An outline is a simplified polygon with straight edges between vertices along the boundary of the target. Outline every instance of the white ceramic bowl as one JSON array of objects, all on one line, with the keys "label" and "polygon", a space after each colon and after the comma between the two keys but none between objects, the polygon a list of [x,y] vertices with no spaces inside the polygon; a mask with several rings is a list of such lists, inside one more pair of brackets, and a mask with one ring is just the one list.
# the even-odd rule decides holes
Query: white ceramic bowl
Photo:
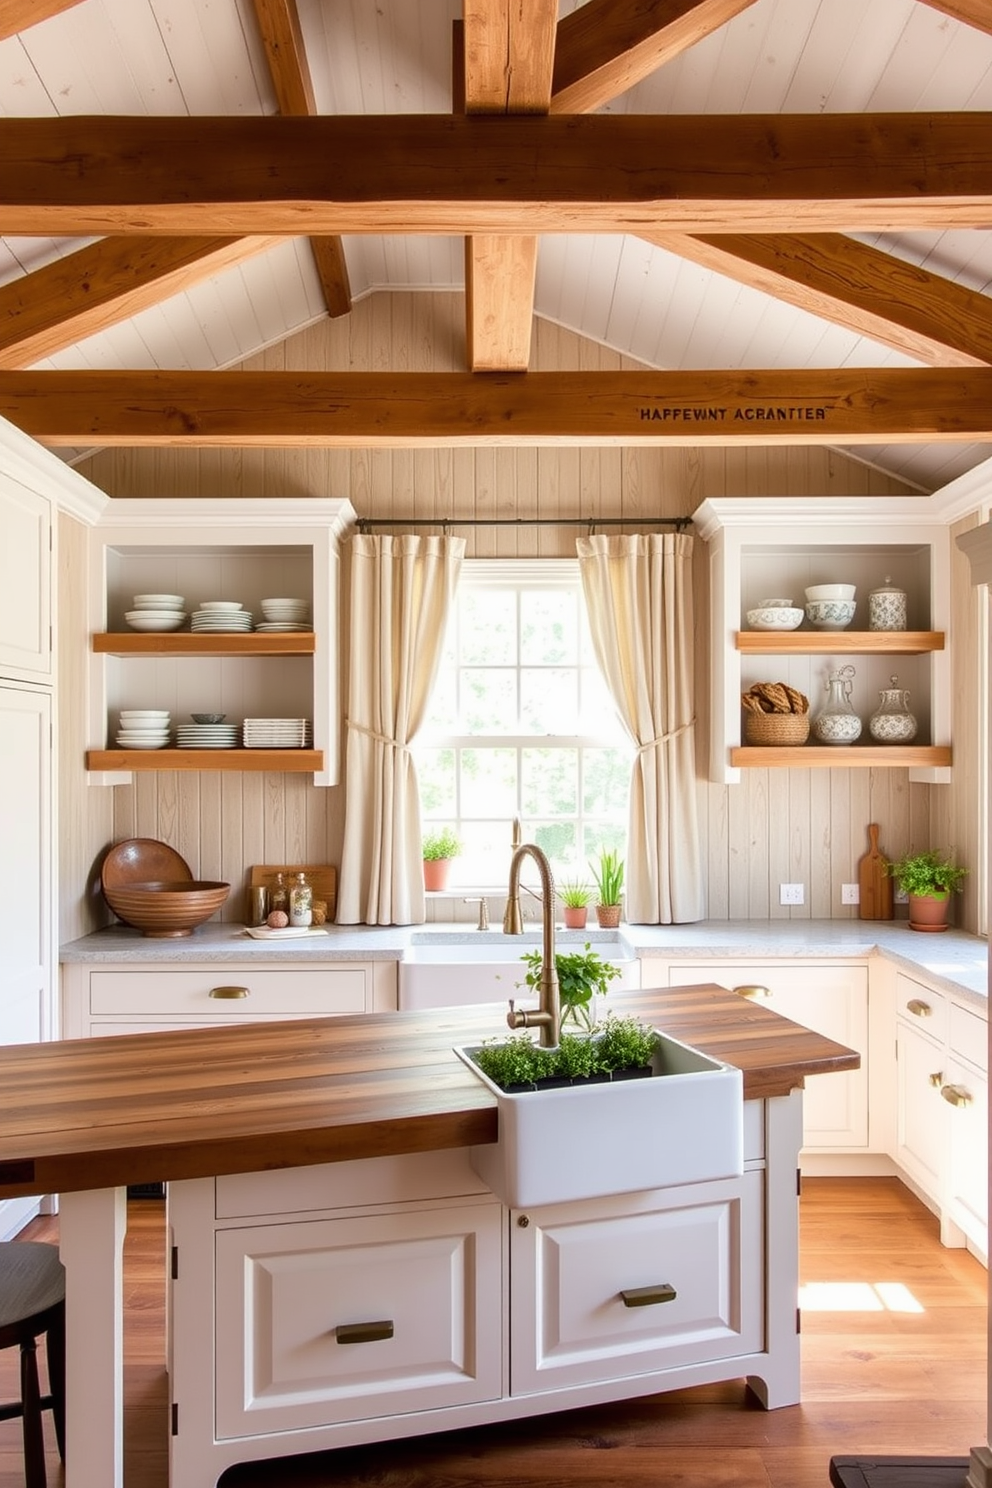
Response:
[{"label": "white ceramic bowl", "polygon": [[812,626],[819,630],[843,630],[852,622],[856,611],[856,603],[852,600],[822,600],[806,603],[806,614]]},{"label": "white ceramic bowl", "polygon": [[796,629],[802,622],[804,611],[797,607],[771,606],[773,607],[761,607],[747,612],[746,618],[750,629],[768,631],[772,630],[789,631]]},{"label": "white ceramic bowl", "polygon": [[150,609],[126,612],[125,620],[129,627],[138,631],[153,632],[163,632],[177,629],[183,624],[187,617],[184,612],[176,610],[155,611]]},{"label": "white ceramic bowl", "polygon": [[171,711],[162,709],[121,709],[120,714],[121,719],[138,720],[169,720]]},{"label": "white ceramic bowl", "polygon": [[856,596],[856,586],[849,584],[823,584],[811,586],[805,589],[805,596],[808,601],[853,601]]},{"label": "white ceramic bowl", "polygon": [[780,608],[789,608],[793,607],[793,602],[792,598],[773,597],[760,599],[756,607],[757,609]]},{"label": "white ceramic bowl", "polygon": [[215,600],[213,601],[200,601],[199,610],[218,611],[223,612],[240,611],[244,608],[240,602]]},{"label": "white ceramic bowl", "polygon": [[184,608],[186,602],[182,596],[166,594],[136,594],[133,599],[135,609],[145,609],[162,610],[175,609],[180,610]]}]

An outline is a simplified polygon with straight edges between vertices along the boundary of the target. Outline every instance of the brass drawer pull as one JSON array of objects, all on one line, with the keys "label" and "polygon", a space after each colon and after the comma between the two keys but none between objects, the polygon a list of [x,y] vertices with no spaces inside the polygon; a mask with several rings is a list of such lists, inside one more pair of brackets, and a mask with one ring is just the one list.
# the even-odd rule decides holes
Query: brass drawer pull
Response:
[{"label": "brass drawer pull", "polygon": [[370,1321],[344,1325],[337,1325],[334,1330],[336,1342],[341,1345],[371,1342],[391,1339],[394,1335],[394,1325],[392,1320],[383,1320],[379,1321]]},{"label": "brass drawer pull", "polygon": [[675,1288],[668,1283],[652,1285],[621,1290],[620,1295],[625,1307],[631,1308],[654,1305],[671,1301],[675,1299],[677,1295]]},{"label": "brass drawer pull", "polygon": [[949,1084],[942,1086],[940,1091],[942,1098],[955,1108],[962,1108],[970,1106],[973,1100],[972,1095],[963,1086]]},{"label": "brass drawer pull", "polygon": [[943,1075],[942,1071],[931,1072],[929,1076],[929,1084],[933,1087],[939,1089],[943,1086]]},{"label": "brass drawer pull", "polygon": [[230,985],[222,985],[211,988],[208,995],[212,998],[221,1000],[246,998],[250,996],[250,989],[244,986]]},{"label": "brass drawer pull", "polygon": [[770,998],[772,994],[770,990],[767,986],[760,984],[744,984],[733,987],[733,992],[741,997],[754,1000]]},{"label": "brass drawer pull", "polygon": [[922,999],[914,998],[907,1002],[906,1006],[908,1011],[914,1015],[923,1018],[931,1016],[932,1012],[932,1007]]}]

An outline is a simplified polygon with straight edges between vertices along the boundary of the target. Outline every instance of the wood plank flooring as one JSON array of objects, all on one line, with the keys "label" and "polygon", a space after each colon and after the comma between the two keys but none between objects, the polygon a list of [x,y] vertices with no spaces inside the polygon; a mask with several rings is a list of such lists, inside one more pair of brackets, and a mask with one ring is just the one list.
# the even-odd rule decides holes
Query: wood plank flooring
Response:
[{"label": "wood plank flooring", "polygon": [[[828,1459],[841,1454],[963,1456],[986,1439],[987,1276],[969,1253],[940,1247],[936,1219],[896,1180],[807,1179],[801,1203],[803,1304],[803,1404],[766,1413],[749,1400],[741,1381],[526,1421],[311,1457],[235,1467],[224,1478],[224,1488],[483,1488],[747,1488],[828,1488]],[[167,1459],[163,1289],[164,1235],[160,1202],[132,1202],[126,1251],[126,1488],[165,1488]],[[0,1423],[0,1488],[23,1488],[19,1422]],[[0,1399],[15,1395],[13,1354],[0,1354]],[[48,1421],[50,1488],[64,1482]],[[25,1238],[55,1238],[56,1222],[39,1219]]]}]

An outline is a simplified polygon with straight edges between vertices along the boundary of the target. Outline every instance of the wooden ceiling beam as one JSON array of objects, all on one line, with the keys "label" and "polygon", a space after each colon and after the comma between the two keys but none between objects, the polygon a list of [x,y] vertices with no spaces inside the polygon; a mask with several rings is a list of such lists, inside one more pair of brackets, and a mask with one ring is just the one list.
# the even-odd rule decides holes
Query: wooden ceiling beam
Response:
[{"label": "wooden ceiling beam", "polygon": [[[462,40],[464,64],[461,72],[466,114],[548,114],[558,13],[557,0],[544,0],[529,7],[525,20],[519,0],[464,0],[462,25],[455,28],[455,47]],[[532,235],[518,236],[470,235],[465,243],[466,341],[468,364],[472,370],[525,370],[529,364],[534,307],[538,239]]]},{"label": "wooden ceiling beam", "polygon": [[589,113],[614,98],[754,4],[756,0],[588,0],[559,23],[555,57],[551,113]]},{"label": "wooden ceiling beam", "polygon": [[27,30],[32,26],[66,11],[80,4],[83,0],[0,0],[0,41]]},{"label": "wooden ceiling beam", "polygon": [[0,368],[26,367],[198,283],[277,245],[283,239],[254,237],[223,238],[114,237],[102,239],[0,287]]},{"label": "wooden ceiling beam", "polygon": [[413,447],[587,445],[797,445],[992,441],[992,368],[961,370],[816,369],[709,372],[385,373],[211,372],[0,372],[0,414],[46,446],[236,446]]},{"label": "wooden ceiling beam", "polygon": [[935,367],[992,366],[992,298],[842,234],[745,235],[733,234],[702,235],[648,234],[645,239],[668,251]]},{"label": "wooden ceiling beam", "polygon": [[992,35],[992,8],[988,0],[923,0],[931,7],[957,20]]},{"label": "wooden ceiling beam", "polygon": [[[316,116],[318,112],[296,0],[252,0],[280,111],[284,116]],[[311,238],[311,246],[328,313],[333,318],[349,313],[352,306],[350,287],[343,245],[337,235]]]},{"label": "wooden ceiling beam", "polygon": [[[713,231],[764,232],[986,226],[992,215],[992,115],[975,111],[956,114],[504,117],[386,116],[295,118],[80,117],[5,120],[0,172],[0,234],[73,236],[112,233],[473,233]],[[187,162],[180,178],[173,167],[178,158]]]}]

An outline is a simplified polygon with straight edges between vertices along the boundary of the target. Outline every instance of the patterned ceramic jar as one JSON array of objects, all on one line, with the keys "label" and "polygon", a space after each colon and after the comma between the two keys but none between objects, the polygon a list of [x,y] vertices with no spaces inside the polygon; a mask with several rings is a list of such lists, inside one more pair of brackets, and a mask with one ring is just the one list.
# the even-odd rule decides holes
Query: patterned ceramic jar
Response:
[{"label": "patterned ceramic jar", "polygon": [[892,586],[890,578],[886,575],[883,586],[870,592],[868,600],[869,626],[870,631],[903,631],[907,630],[907,596],[904,590]]},{"label": "patterned ceramic jar", "polygon": [[818,741],[825,744],[840,745],[854,743],[861,734],[861,720],[852,707],[852,684],[855,673],[854,666],[847,665],[830,674],[826,684],[828,697],[824,709],[812,724],[813,732]]},{"label": "patterned ceramic jar", "polygon": [[915,737],[917,730],[917,720],[908,710],[909,691],[898,687],[898,678],[894,675],[890,677],[891,687],[880,691],[880,705],[869,721],[869,729],[873,738],[882,743],[908,743]]}]

